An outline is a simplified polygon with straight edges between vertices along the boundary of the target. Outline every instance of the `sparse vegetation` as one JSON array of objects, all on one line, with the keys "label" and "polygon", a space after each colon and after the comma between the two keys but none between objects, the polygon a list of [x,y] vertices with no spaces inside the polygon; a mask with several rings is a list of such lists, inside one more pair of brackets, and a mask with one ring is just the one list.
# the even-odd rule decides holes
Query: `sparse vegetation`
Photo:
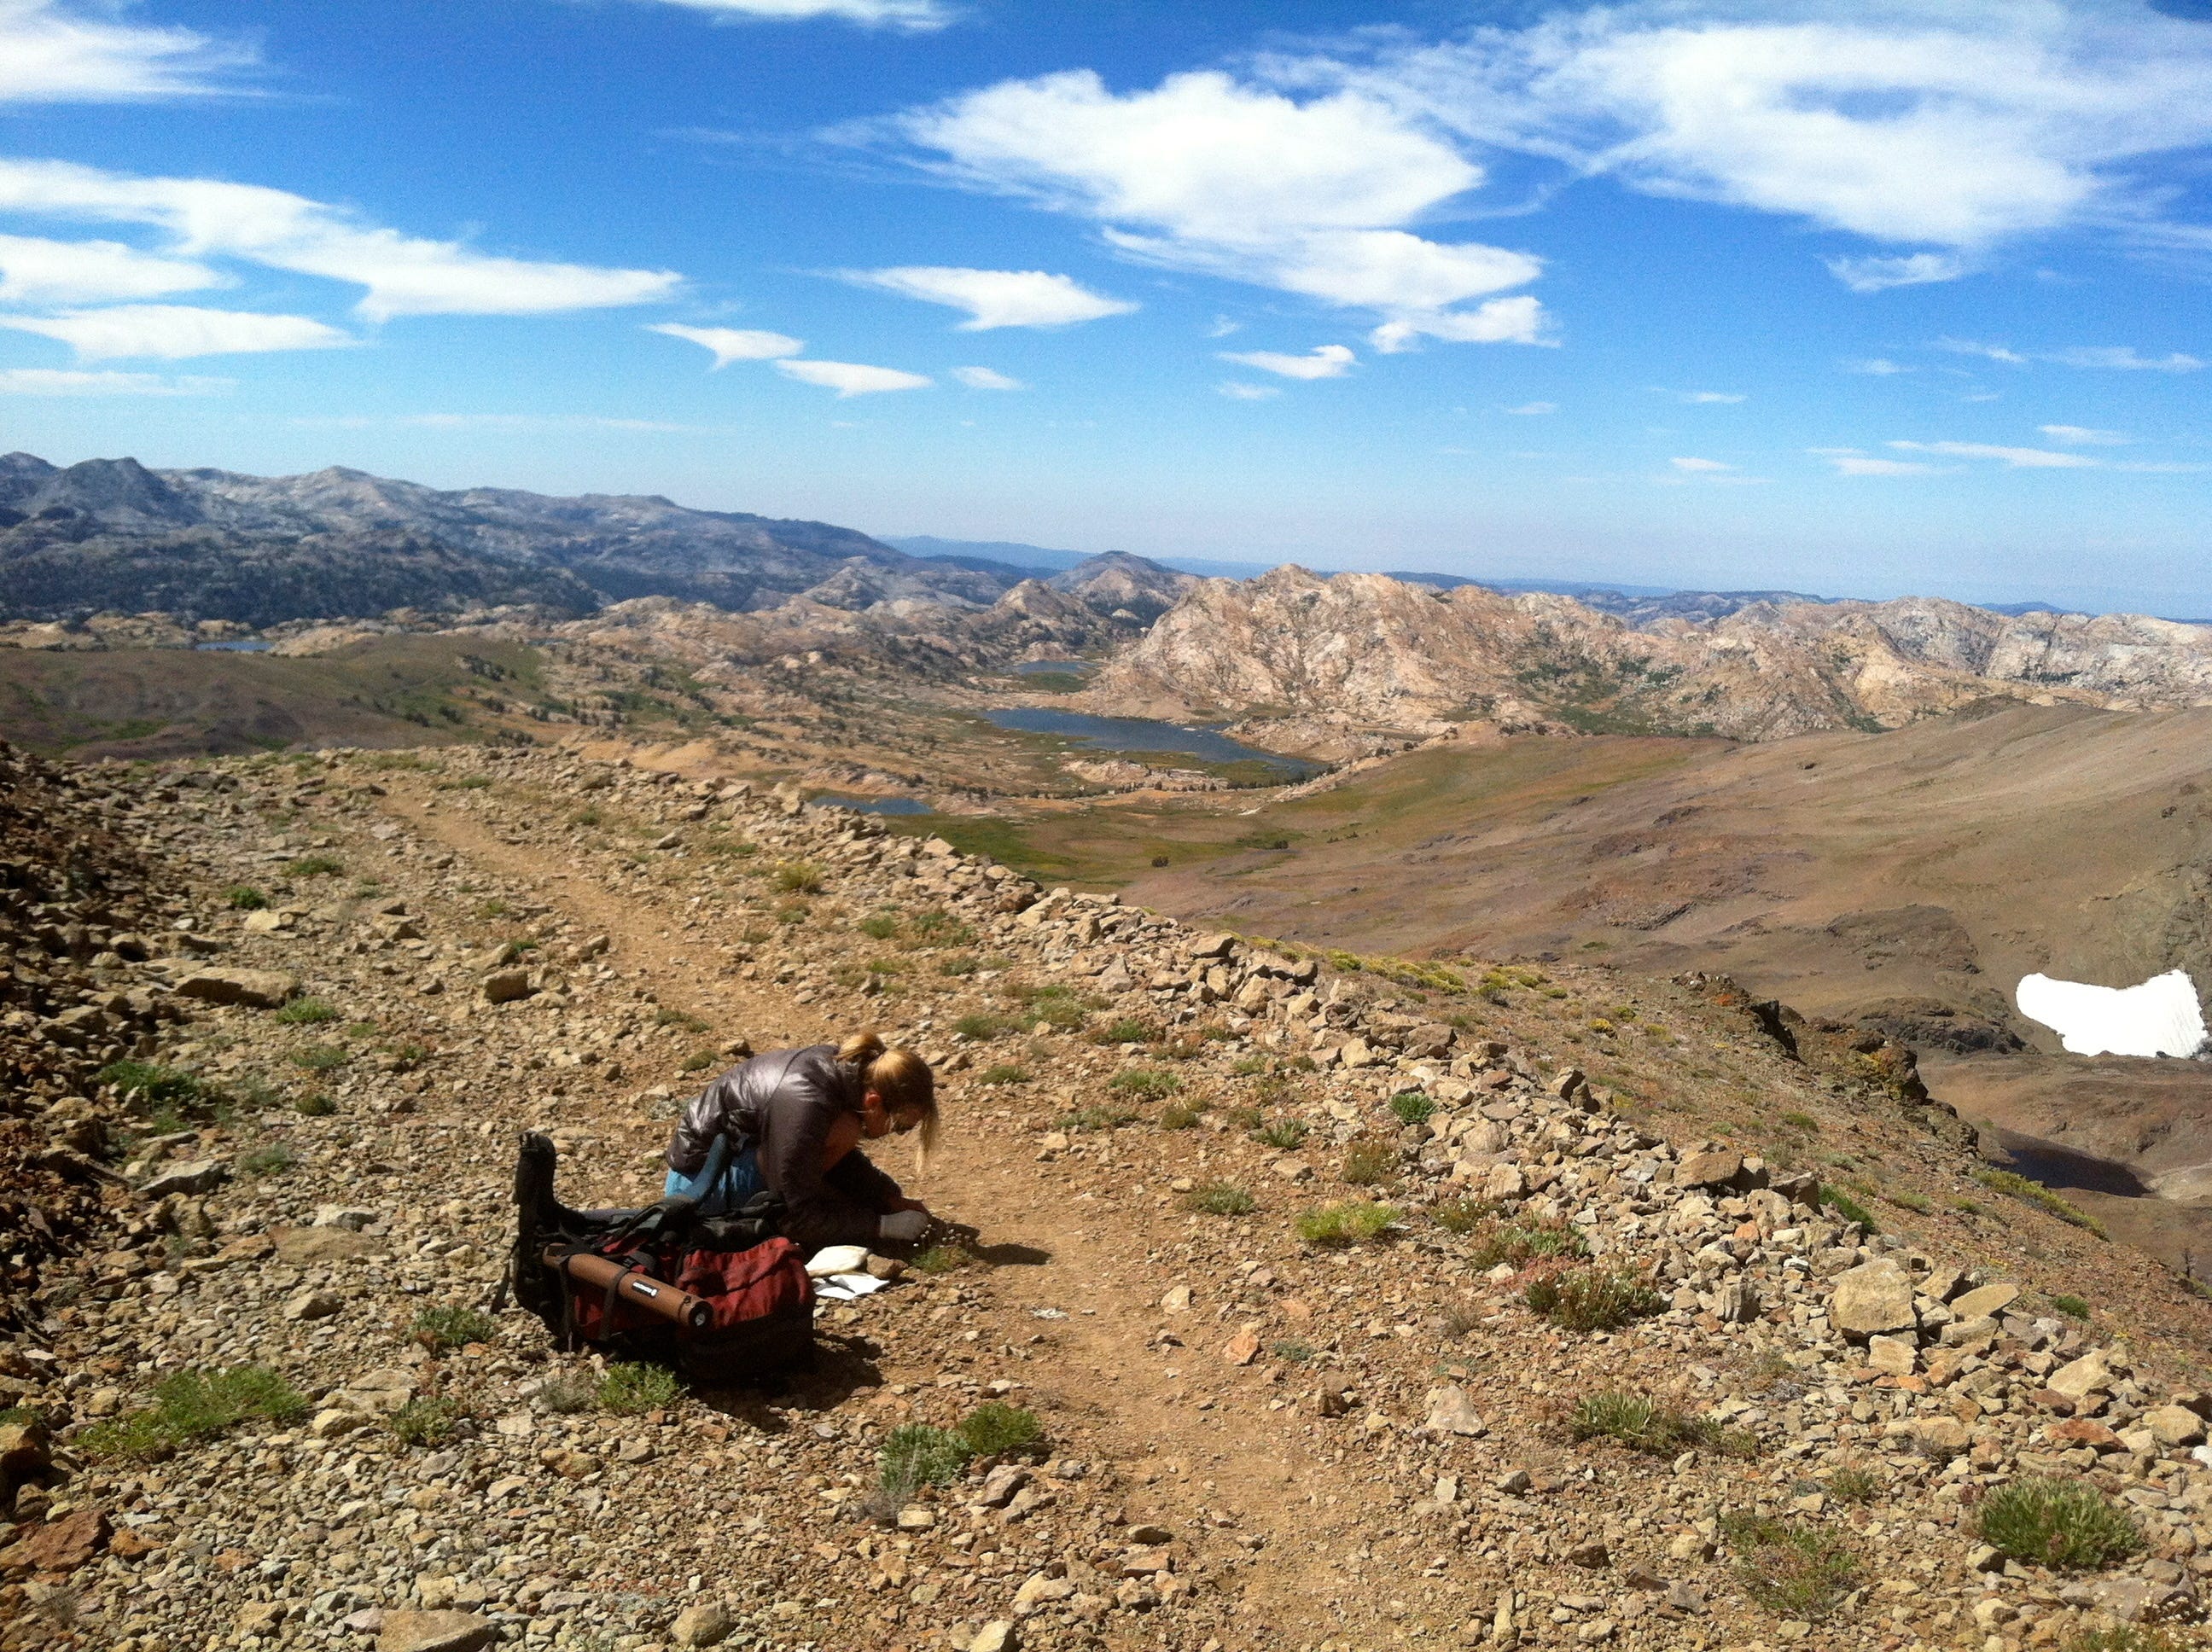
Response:
[{"label": "sparse vegetation", "polygon": [[905,1424],[891,1430],[881,1452],[878,1473],[880,1487],[896,1502],[904,1503],[922,1485],[948,1484],[962,1472],[973,1452],[963,1436],[925,1424]]},{"label": "sparse vegetation", "polygon": [[1110,1083],[1111,1088],[1122,1093],[1148,1099],[1161,1098],[1176,1093],[1182,1088],[1182,1081],[1177,1075],[1156,1069],[1131,1068],[1116,1074]]},{"label": "sparse vegetation", "polygon": [[1030,1081],[1031,1075],[1026,1068],[1015,1064],[999,1063],[984,1069],[978,1076],[977,1082],[982,1085],[1000,1086],[1024,1084]]},{"label": "sparse vegetation", "polygon": [[2069,1294],[2054,1294],[2049,1299],[2051,1307],[2057,1311],[2075,1318],[2086,1321],[2090,1317],[2091,1310],[2090,1304],[2079,1296]]},{"label": "sparse vegetation", "polygon": [[76,1438],[77,1448],[91,1458],[155,1461],[184,1446],[220,1436],[246,1420],[256,1418],[283,1424],[306,1414],[308,1403],[276,1373],[260,1365],[214,1370],[186,1370],[165,1379],[154,1389],[154,1405],[94,1425]]},{"label": "sparse vegetation", "polygon": [[289,1143],[275,1142],[255,1146],[240,1154],[235,1162],[239,1172],[250,1176],[261,1177],[281,1175],[297,1167],[301,1157]]},{"label": "sparse vegetation", "polygon": [[1925,1196],[1910,1189],[1892,1187],[1885,1189],[1881,1195],[1887,1202],[1920,1214],[1929,1214],[1933,1209],[1932,1202]]},{"label": "sparse vegetation", "polygon": [[566,1372],[547,1381],[538,1391],[537,1397],[539,1404],[547,1411],[557,1414],[575,1414],[592,1409],[597,1401],[598,1383],[587,1375],[579,1372]]},{"label": "sparse vegetation", "polygon": [[309,1091],[302,1094],[293,1102],[292,1108],[295,1112],[304,1116],[313,1117],[329,1116],[337,1111],[335,1100],[326,1093],[319,1091]]},{"label": "sparse vegetation", "polygon": [[1389,1179],[1397,1167],[1397,1153],[1387,1143],[1368,1140],[1355,1143],[1346,1153],[1340,1169],[1340,1177],[1347,1185],[1360,1187],[1374,1186]]},{"label": "sparse vegetation", "polygon": [[1263,1145],[1279,1151],[1292,1151],[1302,1145],[1309,1133],[1309,1127],[1302,1121],[1291,1118],[1278,1118],[1255,1127],[1252,1132],[1253,1137]]},{"label": "sparse vegetation", "polygon": [[2134,1517],[2110,1502],[2098,1488],[2086,1480],[2029,1477],[2014,1480],[1990,1492],[1979,1506],[1976,1525],[1984,1540],[2012,1559],[2058,1570],[2087,1570],[2105,1566],[2142,1550],[2146,1540]]},{"label": "sparse vegetation", "polygon": [[1855,1467],[1845,1467],[1837,1470],[1826,1481],[1827,1494],[1839,1503],[1850,1505],[1861,1505],[1873,1502],[1881,1492],[1884,1482],[1870,1471]]},{"label": "sparse vegetation", "polygon": [[1465,1196],[1462,1196],[1440,1202],[1430,1210],[1431,1219],[1445,1230],[1457,1236],[1470,1233],[1497,1217],[1497,1206],[1489,1201]]},{"label": "sparse vegetation", "polygon": [[1820,1195],[1820,1206],[1833,1211],[1845,1221],[1857,1223],[1870,1234],[1880,1231],[1879,1224],[1865,1207],[1843,1191],[1832,1186],[1823,1185]]},{"label": "sparse vegetation", "polygon": [[822,868],[811,862],[801,859],[780,862],[774,870],[770,880],[775,890],[786,895],[818,895],[824,888],[824,876]]},{"label": "sparse vegetation", "polygon": [[598,1386],[595,1397],[602,1409],[617,1415],[636,1415],[672,1406],[680,1396],[683,1387],[675,1374],[663,1366],[640,1363],[620,1363],[611,1365]]},{"label": "sparse vegetation", "polygon": [[971,1012],[962,1016],[954,1022],[952,1029],[954,1033],[972,1040],[987,1041],[997,1038],[1013,1029],[1012,1026],[1000,1016],[981,1012]]},{"label": "sparse vegetation", "polygon": [[1345,1248],[1379,1238],[1398,1218],[1400,1212],[1395,1206],[1364,1200],[1352,1200],[1329,1204],[1299,1215],[1294,1226],[1300,1240],[1322,1248]]},{"label": "sparse vegetation", "polygon": [[1434,1103],[1418,1090],[1408,1090],[1394,1095],[1389,1101],[1390,1108],[1402,1124],[1410,1127],[1425,1123],[1435,1112]]},{"label": "sparse vegetation", "polygon": [[447,1443],[454,1437],[461,1414],[460,1407],[453,1400],[440,1397],[420,1397],[410,1400],[388,1419],[389,1431],[407,1446],[434,1447]]},{"label": "sparse vegetation", "polygon": [[279,1024],[290,1025],[314,1024],[339,1019],[340,1011],[325,1000],[311,997],[302,997],[283,1005],[275,1011],[271,1018]]},{"label": "sparse vegetation", "polygon": [[1197,1124],[1200,1116],[1199,1112],[1192,1108],[1180,1103],[1172,1103],[1162,1109],[1158,1121],[1159,1127],[1164,1130],[1181,1130],[1191,1128]]},{"label": "sparse vegetation", "polygon": [[1109,1131],[1136,1122],[1139,1115],[1131,1108],[1094,1103],[1077,1109],[1058,1120],[1059,1127],[1066,1131],[1085,1132],[1099,1132]]},{"label": "sparse vegetation", "polygon": [[1468,1260],[1477,1268],[1490,1269],[1504,1263],[1519,1271],[1540,1261],[1581,1259],[1588,1254],[1588,1245],[1577,1228],[1556,1218],[1518,1217],[1508,1219],[1495,1218],[1474,1228],[1471,1236]]},{"label": "sparse vegetation", "polygon": [[338,874],[344,871],[343,862],[335,857],[325,854],[312,854],[298,858],[288,863],[283,869],[286,875],[296,878],[314,878]]},{"label": "sparse vegetation", "polygon": [[302,1047],[291,1052],[288,1059],[295,1065],[307,1071],[319,1072],[330,1072],[347,1064],[351,1056],[343,1047],[327,1044]]},{"label": "sparse vegetation", "polygon": [[996,1401],[988,1401],[977,1406],[960,1424],[958,1432],[975,1455],[987,1456],[1005,1455],[1030,1449],[1042,1442],[1044,1431],[1038,1418],[1030,1411]]},{"label": "sparse vegetation", "polygon": [[223,890],[223,898],[231,909],[246,911],[264,909],[269,905],[265,894],[257,887],[245,884],[235,884]]},{"label": "sparse vegetation", "polygon": [[1747,1431],[1722,1429],[1711,1421],[1662,1405],[1644,1396],[1622,1392],[1604,1392],[1578,1399],[1568,1421],[1570,1436],[1577,1442],[1607,1437],[1644,1455],[1671,1458],[1693,1448],[1716,1449],[1729,1455],[1747,1457],[1755,1454],[1756,1442]]},{"label": "sparse vegetation", "polygon": [[929,1275],[941,1275],[965,1268],[974,1262],[975,1257],[963,1247],[949,1244],[939,1244],[926,1248],[909,1260],[908,1266],[917,1272]]},{"label": "sparse vegetation", "polygon": [[1313,1363],[1316,1356],[1315,1349],[1309,1344],[1297,1339],[1282,1339],[1273,1344],[1270,1351],[1273,1357],[1286,1364],[1296,1365],[1305,1365]]},{"label": "sparse vegetation", "polygon": [[2101,1239],[2109,1239],[2109,1234],[2101,1223],[2051,1190],[2014,1172],[1995,1169],[1975,1171],[1975,1180],[1988,1188],[2038,1206],[2063,1222],[2088,1232]]},{"label": "sparse vegetation", "polygon": [[1248,1190],[1234,1183],[1218,1181],[1200,1185],[1184,1196],[1187,1209],[1200,1213],[1231,1217],[1249,1214],[1256,1208],[1256,1201]]},{"label": "sparse vegetation", "polygon": [[1642,1275],[1626,1268],[1580,1266],[1540,1272],[1523,1290],[1523,1301],[1532,1310],[1562,1328],[1580,1333],[1613,1330],[1664,1310],[1667,1302]]},{"label": "sparse vegetation", "polygon": [[462,1305],[443,1304],[425,1308],[416,1315],[409,1330],[414,1339],[434,1353],[474,1343],[488,1343],[498,1334],[496,1322],[479,1310]]},{"label": "sparse vegetation", "polygon": [[1857,1584],[1859,1560],[1838,1536],[1823,1528],[1753,1514],[1736,1513],[1722,1516],[1722,1534],[1736,1555],[1736,1576],[1746,1594],[1760,1606],[1785,1619],[1817,1623],[1829,1616]]}]

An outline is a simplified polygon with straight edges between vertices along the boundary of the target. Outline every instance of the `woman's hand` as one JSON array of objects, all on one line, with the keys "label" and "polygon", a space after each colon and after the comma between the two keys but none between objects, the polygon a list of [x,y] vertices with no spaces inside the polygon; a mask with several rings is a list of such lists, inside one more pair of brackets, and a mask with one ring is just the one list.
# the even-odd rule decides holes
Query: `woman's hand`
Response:
[{"label": "woman's hand", "polygon": [[896,1212],[916,1212],[927,1216],[932,1215],[927,1205],[921,1200],[902,1197],[893,1202],[892,1210]]}]

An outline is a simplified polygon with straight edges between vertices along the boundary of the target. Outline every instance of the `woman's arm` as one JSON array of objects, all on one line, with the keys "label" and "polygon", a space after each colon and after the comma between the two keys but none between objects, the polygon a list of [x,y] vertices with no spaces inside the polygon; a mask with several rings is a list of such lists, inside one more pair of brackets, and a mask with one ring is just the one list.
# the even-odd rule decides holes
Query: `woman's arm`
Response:
[{"label": "woman's arm", "polygon": [[814,1063],[794,1063],[766,1104],[767,1126],[760,1148],[760,1167],[766,1184],[786,1200],[785,1231],[798,1245],[811,1249],[837,1243],[871,1244],[878,1238],[878,1216],[890,1206],[876,1202],[886,1185],[890,1198],[897,1198],[897,1185],[875,1169],[857,1150],[846,1151],[830,1166],[828,1151],[837,1121],[852,1112],[842,1096],[830,1089],[829,1075]]}]

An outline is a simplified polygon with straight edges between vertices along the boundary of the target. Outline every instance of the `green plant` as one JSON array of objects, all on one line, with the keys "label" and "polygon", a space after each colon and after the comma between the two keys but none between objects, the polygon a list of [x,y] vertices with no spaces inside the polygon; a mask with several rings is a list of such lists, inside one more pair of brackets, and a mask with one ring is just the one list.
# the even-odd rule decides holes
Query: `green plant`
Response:
[{"label": "green plant", "polygon": [[1256,1201],[1249,1191],[1234,1183],[1218,1181],[1197,1186],[1183,1197],[1186,1208],[1196,1212],[1221,1216],[1243,1216],[1256,1209]]},{"label": "green plant", "polygon": [[1231,1073],[1236,1077],[1252,1077],[1263,1074],[1267,1071],[1269,1064],[1266,1058],[1255,1056],[1239,1057],[1231,1066]]},{"label": "green plant", "polygon": [[1883,1490],[1883,1481],[1869,1471],[1855,1467],[1844,1467],[1829,1476],[1826,1485],[1827,1493],[1838,1503],[1855,1505],[1871,1503]]},{"label": "green plant", "polygon": [[325,854],[313,854],[296,858],[283,868],[288,876],[301,878],[312,878],[337,874],[344,870],[343,863],[335,857]]},{"label": "green plant", "polygon": [[410,1327],[412,1338],[434,1353],[472,1343],[488,1343],[497,1335],[496,1321],[476,1309],[457,1304],[440,1304],[423,1309],[416,1315]]},{"label": "green plant", "polygon": [[2051,1305],[2055,1310],[2072,1317],[2086,1321],[2090,1317],[2091,1310],[2089,1303],[2079,1296],[2069,1294],[2054,1294],[2049,1299]]},{"label": "green plant", "polygon": [[1920,1214],[1927,1214],[1933,1209],[1932,1203],[1926,1196],[1911,1190],[1902,1188],[1887,1188],[1879,1195],[1889,1203]]},{"label": "green plant", "polygon": [[294,1065],[311,1072],[329,1072],[345,1065],[350,1058],[345,1048],[334,1045],[323,1044],[304,1047],[291,1052],[289,1058]]},{"label": "green plant", "polygon": [[1567,1424],[1571,1438],[1578,1442],[1598,1437],[1611,1438],[1632,1449],[1654,1456],[1671,1457],[1694,1448],[1735,1447],[1731,1455],[1748,1455],[1736,1441],[1724,1440],[1725,1432],[1711,1421],[1662,1405],[1644,1396],[1622,1392],[1603,1392],[1578,1399]]},{"label": "green plant", "polygon": [[1419,1090],[1407,1090],[1392,1096],[1389,1103],[1392,1111],[1402,1124],[1409,1127],[1425,1123],[1435,1112],[1435,1104]]},{"label": "green plant", "polygon": [[1354,1143],[1346,1155],[1340,1168],[1340,1178],[1348,1185],[1360,1187],[1374,1186],[1388,1180],[1397,1168],[1398,1154],[1389,1144],[1370,1139]]},{"label": "green plant", "polygon": [[258,1177],[280,1175],[295,1168],[299,1162],[299,1155],[288,1143],[276,1142],[253,1147],[239,1155],[235,1162],[238,1169],[246,1175]]},{"label": "green plant", "polygon": [[257,910],[265,908],[268,904],[267,898],[263,891],[252,885],[237,884],[229,887],[223,891],[223,897],[228,906],[235,910]]},{"label": "green plant", "polygon": [[962,1016],[954,1022],[952,1030],[958,1035],[972,1040],[985,1041],[994,1039],[1014,1029],[1011,1023],[1000,1016],[985,1012],[972,1012]]},{"label": "green plant", "polygon": [[781,893],[794,895],[814,895],[821,893],[824,886],[824,876],[821,867],[803,859],[780,862],[772,873],[771,881],[774,888]]},{"label": "green plant", "polygon": [[282,1424],[296,1420],[309,1410],[307,1402],[277,1374],[265,1367],[251,1365],[218,1370],[185,1370],[164,1380],[155,1388],[153,1406],[93,1426],[76,1438],[76,1447],[89,1457],[149,1461],[165,1457],[183,1446],[218,1436],[252,1417]]},{"label": "green plant", "polygon": [[1326,1248],[1343,1248],[1376,1239],[1397,1220],[1401,1212],[1390,1206],[1361,1200],[1330,1204],[1304,1213],[1296,1219],[1295,1230],[1302,1242]]},{"label": "green plant", "polygon": [[301,1095],[292,1103],[293,1110],[301,1115],[313,1117],[327,1116],[336,1113],[336,1102],[328,1094],[319,1091],[309,1091]]},{"label": "green plant", "polygon": [[1832,1210],[1845,1221],[1857,1223],[1870,1234],[1880,1231],[1879,1224],[1865,1207],[1838,1188],[1824,1185],[1820,1191],[1820,1203],[1825,1208]]},{"label": "green plant", "polygon": [[315,1024],[338,1019],[340,1013],[337,1008],[319,999],[306,997],[295,999],[276,1011],[271,1018],[280,1024],[291,1025]]},{"label": "green plant", "polygon": [[2099,1489],[2087,1481],[2027,1476],[1990,1491],[1979,1506],[1976,1524],[1982,1540],[2012,1559],[2059,1570],[2086,1570],[2104,1566],[2142,1550],[2146,1540],[2133,1516],[2111,1503]]},{"label": "green plant", "polygon": [[681,1065],[681,1071],[687,1073],[701,1072],[716,1065],[718,1059],[717,1052],[704,1048],[693,1051],[688,1055]]},{"label": "green plant", "polygon": [[675,1373],[660,1365],[639,1363],[611,1364],[597,1388],[596,1399],[602,1408],[617,1415],[635,1415],[673,1406],[682,1393],[682,1386]]},{"label": "green plant", "polygon": [[1024,1084],[1030,1081],[1031,1075],[1028,1070],[1016,1064],[999,1063],[985,1069],[978,1076],[977,1083],[986,1085],[998,1086]]},{"label": "green plant", "polygon": [[1664,1310],[1668,1303],[1642,1275],[1628,1269],[1579,1266],[1540,1272],[1524,1289],[1523,1300],[1530,1309],[1561,1328],[1581,1333],[1612,1330]]},{"label": "green plant", "polygon": [[1155,1069],[1131,1068],[1117,1073],[1110,1082],[1110,1088],[1123,1093],[1146,1098],[1158,1098],[1176,1093],[1182,1086],[1182,1080],[1175,1074]]},{"label": "green plant", "polygon": [[1281,1151],[1294,1150],[1303,1144],[1309,1133],[1309,1127],[1304,1121],[1291,1118],[1277,1118],[1256,1127],[1252,1132],[1253,1137],[1265,1145]]},{"label": "green plant", "polygon": [[1431,1219],[1447,1231],[1457,1235],[1465,1235],[1494,1219],[1497,1214],[1497,1206],[1489,1201],[1462,1195],[1440,1203],[1431,1208]]},{"label": "green plant", "polygon": [[876,940],[889,940],[898,933],[900,926],[896,914],[890,912],[878,912],[859,920],[856,927],[864,934]]},{"label": "green plant", "polygon": [[1180,1103],[1172,1103],[1162,1109],[1158,1120],[1158,1127],[1164,1130],[1182,1130],[1190,1128],[1196,1125],[1200,1116],[1200,1113],[1192,1108]]},{"label": "green plant", "polygon": [[981,968],[981,960],[973,953],[959,953],[939,958],[934,966],[937,974],[942,976],[958,979],[971,976]]},{"label": "green plant", "polygon": [[927,1248],[910,1259],[908,1266],[923,1274],[940,1275],[965,1268],[973,1263],[975,1257],[963,1247],[951,1244],[939,1244]]},{"label": "green plant", "polygon": [[1989,1188],[2035,1206],[2064,1223],[2089,1232],[2103,1240],[2110,1237],[2102,1224],[2054,1192],[2029,1179],[2009,1171],[1987,1169],[1975,1172],[1975,1180]]},{"label": "green plant", "polygon": [[1579,1259],[1588,1255],[1587,1245],[1579,1230],[1559,1219],[1525,1217],[1510,1219],[1494,1218],[1473,1230],[1468,1260],[1476,1267],[1487,1270],[1505,1263],[1518,1271],[1540,1260]]},{"label": "green plant", "polygon": [[2160,1625],[2117,1625],[2076,1632],[2060,1643],[2060,1652],[2201,1652],[2205,1642],[2185,1630]]},{"label": "green plant", "polygon": [[895,1499],[902,1502],[922,1485],[949,1483],[959,1474],[975,1451],[963,1434],[917,1423],[899,1425],[888,1435],[879,1461],[879,1484]]},{"label": "green plant", "polygon": [[1819,1121],[1813,1116],[1802,1111],[1787,1111],[1779,1115],[1779,1122],[1790,1129],[1809,1133],[1817,1133],[1820,1128]]},{"label": "green plant", "polygon": [[708,1023],[698,1017],[674,1008],[664,1006],[656,1009],[653,1019],[655,1026],[667,1027],[672,1026],[696,1032],[704,1032],[708,1030]]},{"label": "green plant", "polygon": [[387,1420],[390,1431],[404,1443],[411,1446],[441,1446],[454,1437],[462,1412],[458,1404],[450,1399],[436,1397],[411,1398]]},{"label": "green plant", "polygon": [[1736,1554],[1736,1573],[1744,1592],[1759,1606],[1787,1619],[1818,1623],[1832,1613],[1856,1586],[1859,1567],[1856,1557],[1834,1535],[1819,1527],[1784,1521],[1770,1516],[1738,1513],[1722,1517],[1722,1533]]},{"label": "green plant", "polygon": [[1139,1115],[1128,1108],[1095,1103],[1079,1108],[1060,1119],[1057,1123],[1063,1130],[1098,1132],[1108,1131],[1133,1123]]},{"label": "green plant", "polygon": [[187,1070],[134,1060],[115,1061],[100,1070],[96,1076],[100,1083],[113,1085],[125,1099],[149,1108],[187,1107],[210,1098],[211,1089]]},{"label": "green plant", "polygon": [[1102,1046],[1149,1042],[1156,1035],[1156,1029],[1150,1023],[1133,1018],[1121,1018],[1095,1030],[1090,1035],[1091,1042]]},{"label": "green plant", "polygon": [[603,811],[595,807],[587,807],[573,813],[569,818],[571,825],[586,829],[596,828],[603,823],[605,817]]},{"label": "green plant", "polygon": [[537,1400],[547,1411],[559,1414],[574,1414],[591,1409],[597,1402],[598,1383],[584,1372],[566,1372],[549,1380],[538,1390]]},{"label": "green plant", "polygon": [[1311,1364],[1316,1357],[1316,1351],[1310,1344],[1296,1339],[1285,1339],[1275,1342],[1272,1346],[1270,1351],[1273,1357],[1288,1364],[1301,1365]]},{"label": "green plant", "polygon": [[987,1401],[972,1412],[959,1425],[958,1432],[975,1454],[984,1456],[1002,1455],[1034,1447],[1043,1439],[1043,1430],[1040,1420],[1031,1412],[996,1401]]},{"label": "green plant", "polygon": [[908,920],[909,930],[917,939],[933,947],[959,947],[969,944],[975,939],[975,931],[971,926],[941,908],[933,908],[913,915]]}]

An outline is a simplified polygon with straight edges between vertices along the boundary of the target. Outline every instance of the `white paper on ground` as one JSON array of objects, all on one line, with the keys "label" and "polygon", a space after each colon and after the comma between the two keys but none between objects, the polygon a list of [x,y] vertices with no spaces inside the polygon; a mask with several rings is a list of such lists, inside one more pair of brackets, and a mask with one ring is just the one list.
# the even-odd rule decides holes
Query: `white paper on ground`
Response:
[{"label": "white paper on ground", "polygon": [[858,1272],[864,1268],[868,1252],[864,1245],[839,1245],[823,1248],[806,1262],[806,1271],[810,1276],[818,1278],[837,1274]]},{"label": "white paper on ground", "polygon": [[853,1301],[883,1289],[888,1282],[863,1272],[840,1272],[818,1281],[817,1294],[826,1300]]},{"label": "white paper on ground", "polygon": [[2187,972],[2176,969],[2132,987],[2116,989],[2054,979],[2040,974],[2027,975],[2019,984],[2015,999],[2021,1013],[2058,1032],[2067,1052],[2087,1055],[2105,1054],[2144,1057],[2193,1055],[2206,1042],[2207,1031],[2197,989]]}]

